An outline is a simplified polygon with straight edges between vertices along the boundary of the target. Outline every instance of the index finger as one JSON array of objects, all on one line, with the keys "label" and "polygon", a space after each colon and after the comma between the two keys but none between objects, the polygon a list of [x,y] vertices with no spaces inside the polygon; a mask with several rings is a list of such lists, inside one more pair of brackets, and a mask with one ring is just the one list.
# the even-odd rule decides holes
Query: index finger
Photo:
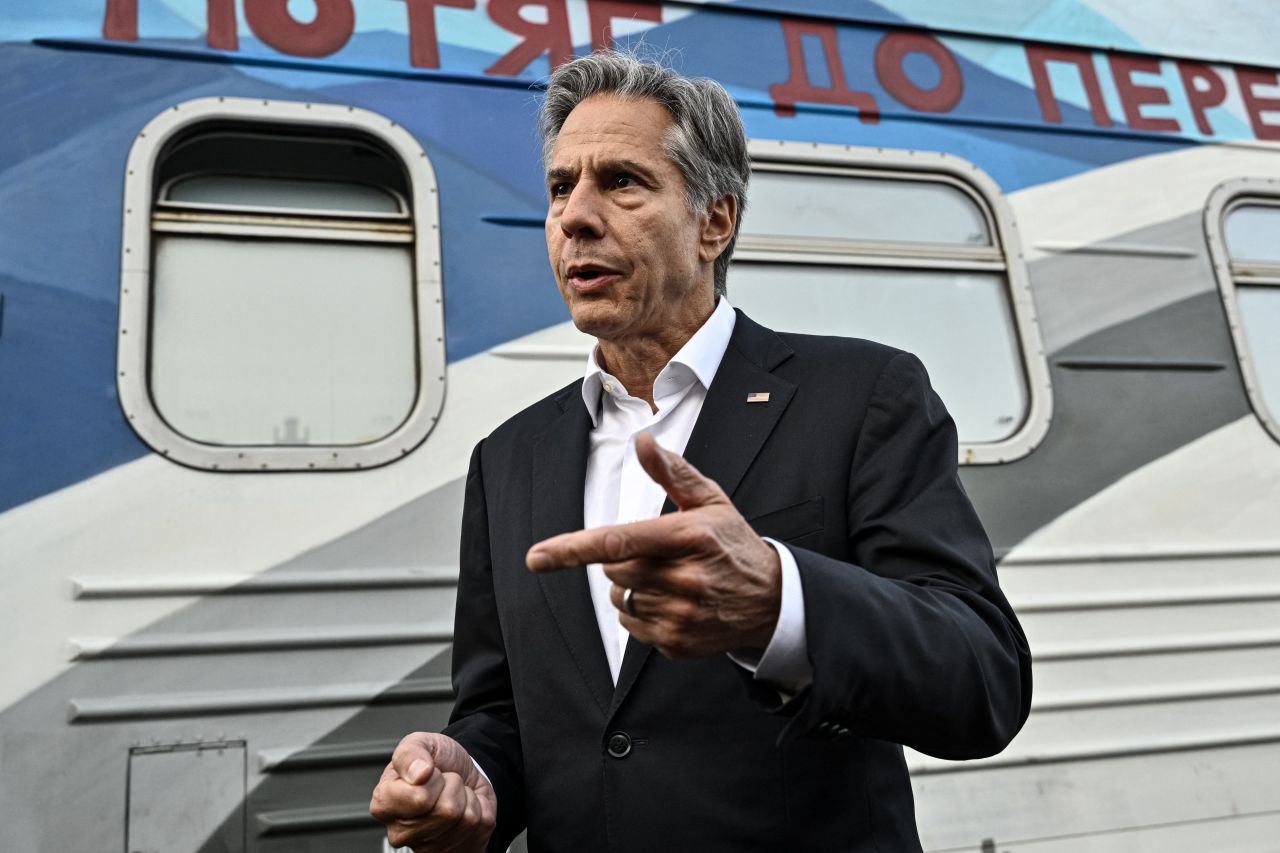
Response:
[{"label": "index finger", "polygon": [[526,556],[526,564],[531,571],[543,572],[596,563],[611,563],[638,558],[673,558],[691,553],[697,549],[689,534],[690,525],[681,513],[672,513],[659,518],[568,533],[549,538],[533,545]]}]

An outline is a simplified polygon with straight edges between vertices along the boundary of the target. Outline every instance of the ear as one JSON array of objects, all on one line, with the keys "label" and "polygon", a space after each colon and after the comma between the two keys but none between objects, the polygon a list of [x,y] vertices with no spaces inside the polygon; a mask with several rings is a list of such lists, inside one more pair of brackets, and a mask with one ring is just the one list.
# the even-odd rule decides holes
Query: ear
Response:
[{"label": "ear", "polygon": [[700,235],[699,258],[703,263],[712,263],[722,254],[733,235],[737,217],[737,200],[732,194],[710,203],[706,210]]}]

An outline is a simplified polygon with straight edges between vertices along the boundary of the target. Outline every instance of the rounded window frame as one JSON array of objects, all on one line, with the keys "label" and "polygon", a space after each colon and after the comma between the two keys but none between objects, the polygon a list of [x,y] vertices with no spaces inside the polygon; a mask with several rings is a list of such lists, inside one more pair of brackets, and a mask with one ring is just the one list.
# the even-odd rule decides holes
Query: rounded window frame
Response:
[{"label": "rounded window frame", "polygon": [[[179,103],[152,119],[136,136],[128,157],[125,177],[116,389],[127,421],[140,438],[160,455],[186,466],[209,471],[273,471],[352,470],[382,466],[403,457],[422,443],[438,421],[445,400],[446,364],[437,181],[427,154],[409,132],[390,119],[372,112],[342,105],[211,96]],[[413,231],[413,285],[416,333],[416,398],[407,416],[394,431],[374,441],[357,445],[217,445],[195,441],[172,428],[159,413],[149,389],[152,285],[152,213],[157,162],[168,141],[201,125],[221,122],[356,133],[377,140],[400,160],[413,194],[409,200]]]},{"label": "rounded window frame", "polygon": [[[922,268],[946,268],[972,263],[976,269],[999,255],[999,271],[1005,275],[1016,343],[1026,384],[1028,402],[1023,422],[1010,436],[994,442],[959,442],[959,463],[966,466],[1010,463],[1028,455],[1043,442],[1049,430],[1053,409],[1051,380],[1014,215],[997,183],[975,164],[949,154],[935,152],[754,139],[747,142],[753,170],[790,171],[908,179],[948,183],[971,197],[987,219],[993,242],[992,248],[973,251],[960,248],[946,252],[948,260],[932,259],[926,244],[860,242],[857,246],[818,241],[760,239],[742,235],[735,249],[734,261]],[[966,253],[974,256],[971,261],[957,259]]]},{"label": "rounded window frame", "polygon": [[1276,442],[1280,442],[1280,412],[1272,413],[1264,399],[1245,332],[1237,294],[1237,286],[1225,237],[1226,216],[1234,209],[1253,201],[1280,208],[1280,179],[1270,178],[1246,177],[1221,182],[1211,191],[1205,207],[1203,223],[1209,253],[1246,394],[1253,412],[1265,429]]}]

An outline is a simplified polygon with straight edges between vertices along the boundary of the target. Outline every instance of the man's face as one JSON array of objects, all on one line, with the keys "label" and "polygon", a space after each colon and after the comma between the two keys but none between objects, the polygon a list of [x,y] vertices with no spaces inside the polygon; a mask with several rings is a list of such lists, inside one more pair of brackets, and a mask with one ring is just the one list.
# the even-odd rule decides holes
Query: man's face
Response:
[{"label": "man's face", "polygon": [[657,101],[598,95],[584,100],[568,116],[553,148],[547,174],[550,203],[546,224],[548,255],[561,293],[579,330],[617,344],[639,336],[662,336],[705,319],[712,293],[711,264],[699,256],[700,234],[706,217],[688,211],[683,178],[662,145],[672,119]]}]

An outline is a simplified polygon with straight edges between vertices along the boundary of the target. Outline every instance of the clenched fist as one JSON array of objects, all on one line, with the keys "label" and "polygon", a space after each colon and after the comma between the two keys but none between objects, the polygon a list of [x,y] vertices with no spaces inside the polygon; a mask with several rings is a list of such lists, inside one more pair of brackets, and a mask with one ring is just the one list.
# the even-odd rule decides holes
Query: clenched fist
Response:
[{"label": "clenched fist", "polygon": [[467,853],[484,851],[496,824],[497,804],[493,788],[461,745],[447,736],[435,733],[415,732],[402,738],[373,793],[369,812],[387,827],[388,840],[395,847],[407,846],[418,853],[449,851]]}]

